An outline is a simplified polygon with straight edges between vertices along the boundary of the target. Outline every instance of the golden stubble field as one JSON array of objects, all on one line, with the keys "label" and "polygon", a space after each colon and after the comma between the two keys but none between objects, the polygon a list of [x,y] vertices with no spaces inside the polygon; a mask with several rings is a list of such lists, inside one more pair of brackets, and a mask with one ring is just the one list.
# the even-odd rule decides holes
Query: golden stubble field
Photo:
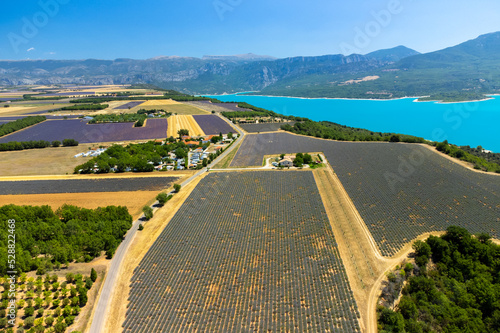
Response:
[{"label": "golden stubble field", "polygon": [[150,100],[138,106],[135,112],[139,109],[144,109],[148,110],[155,109],[162,109],[175,115],[199,115],[208,114],[208,112],[202,109],[195,106],[171,100]]},{"label": "golden stubble field", "polygon": [[187,129],[189,132],[189,136],[204,136],[205,134],[201,128],[193,117],[188,115],[177,115],[175,116],[171,116],[168,120],[167,137],[171,136],[176,137],[178,136],[177,132],[181,129]]},{"label": "golden stubble field", "polygon": [[[57,108],[59,108],[69,105],[55,102],[55,104],[12,104],[8,107],[4,107],[5,103],[0,103],[0,117],[15,116],[22,116],[28,114],[26,113],[31,113],[40,111],[44,111]],[[65,114],[70,114],[67,110]]]},{"label": "golden stubble field", "polygon": [[[186,104],[169,99],[165,100],[147,100],[147,96],[145,96],[142,104],[132,108],[120,109],[114,109],[133,101],[129,100],[123,100],[113,101],[102,103],[110,105],[108,108],[98,111],[94,112],[90,112],[86,111],[85,114],[90,116],[94,115],[105,114],[114,114],[135,113],[140,110],[143,109],[147,110],[160,109],[164,110],[173,114],[182,115],[194,115],[207,114],[208,112],[198,107]],[[141,100],[137,100],[138,103]]]}]

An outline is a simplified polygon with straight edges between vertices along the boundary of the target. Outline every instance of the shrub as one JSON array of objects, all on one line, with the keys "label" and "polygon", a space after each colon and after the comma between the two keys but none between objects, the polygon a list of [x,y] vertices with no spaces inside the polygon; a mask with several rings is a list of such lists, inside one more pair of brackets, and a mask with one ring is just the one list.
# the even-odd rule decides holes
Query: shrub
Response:
[{"label": "shrub", "polygon": [[92,267],[90,277],[93,283],[94,282],[95,282],[97,278],[97,273],[95,269],[93,268]]},{"label": "shrub", "polygon": [[166,193],[159,193],[156,198],[156,201],[157,199],[159,203],[162,207],[168,200],[168,197]]},{"label": "shrub", "polygon": [[48,326],[52,326],[54,322],[54,318],[52,317],[49,317],[45,318],[45,324]]},{"label": "shrub", "polygon": [[63,322],[61,322],[57,323],[54,327],[54,332],[57,333],[64,333],[67,327],[67,324]]},{"label": "shrub", "polygon": [[33,316],[31,316],[27,317],[24,321],[24,326],[25,328],[29,328],[33,327],[35,319]]},{"label": "shrub", "polygon": [[79,145],[78,141],[77,141],[73,139],[64,139],[62,142],[62,143],[64,147],[73,146],[77,146]]},{"label": "shrub", "polygon": [[146,220],[150,220],[153,216],[153,209],[149,206],[144,206],[142,210],[144,214],[144,217]]}]

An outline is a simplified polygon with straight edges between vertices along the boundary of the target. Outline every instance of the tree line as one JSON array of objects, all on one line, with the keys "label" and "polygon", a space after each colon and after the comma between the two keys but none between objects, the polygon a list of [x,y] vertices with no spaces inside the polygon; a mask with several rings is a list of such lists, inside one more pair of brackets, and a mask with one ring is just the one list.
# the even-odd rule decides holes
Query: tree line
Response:
[{"label": "tree line", "polygon": [[32,149],[38,149],[50,147],[58,147],[62,145],[64,147],[74,146],[78,146],[79,142],[73,139],[64,139],[62,142],[55,140],[51,142],[42,140],[34,141],[23,141],[21,142],[13,141],[6,143],[0,143],[0,151],[16,151]]},{"label": "tree line", "polygon": [[109,107],[109,106],[110,105],[106,104],[92,103],[94,104],[82,104],[69,106],[63,107],[57,110],[52,111],[52,112],[59,111],[73,111],[80,110],[97,111],[105,109]]},{"label": "tree line", "polygon": [[311,120],[307,120],[303,122],[298,122],[293,125],[287,124],[282,125],[281,129],[295,133],[319,138],[343,141],[384,141],[399,142],[424,143],[425,139],[413,136],[391,133],[374,132],[364,129],[355,128],[326,121],[317,122]]},{"label": "tree line", "polygon": [[[251,110],[253,111],[232,111],[222,112],[221,114],[225,117],[231,120],[238,118],[261,117],[270,117],[286,119],[294,121],[304,121],[308,120],[307,118],[292,116],[287,116],[279,114],[273,111],[257,107],[254,106],[245,102],[238,102],[237,105],[239,108]],[[222,102],[218,101],[218,103],[236,103],[234,102]]]},{"label": "tree line", "polygon": [[46,116],[31,116],[16,120],[15,121],[6,123],[7,124],[0,125],[0,137],[4,136],[27,127],[37,124],[46,120]]},{"label": "tree line", "polygon": [[471,148],[467,146],[463,147],[459,147],[455,145],[449,144],[447,140],[436,144],[436,149],[448,155],[456,158],[473,164],[475,169],[492,172],[500,173],[500,154],[490,153],[484,153],[482,148]]},{"label": "tree line", "polygon": [[[67,265],[74,261],[89,261],[96,257],[100,256],[102,251],[106,251],[107,257],[112,257],[125,234],[132,225],[132,218],[126,207],[111,206],[94,209],[88,209],[67,205],[62,206],[54,212],[49,206],[27,206],[8,205],[0,207],[0,225],[3,230],[8,230],[7,220],[15,220],[15,254],[15,269],[19,272],[26,272],[35,270],[42,275],[47,270],[57,268],[62,264]],[[0,275],[4,275],[9,270],[7,266],[8,260],[8,233],[3,231],[0,235]]]}]

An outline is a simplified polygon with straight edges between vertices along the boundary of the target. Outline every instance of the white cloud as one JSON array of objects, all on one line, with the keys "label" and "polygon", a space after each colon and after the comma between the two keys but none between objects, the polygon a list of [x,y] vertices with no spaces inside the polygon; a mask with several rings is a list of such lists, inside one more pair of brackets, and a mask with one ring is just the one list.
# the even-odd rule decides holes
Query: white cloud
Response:
[{"label": "white cloud", "polygon": [[28,49],[27,52],[30,52],[36,50],[34,49],[36,48],[32,47]]}]

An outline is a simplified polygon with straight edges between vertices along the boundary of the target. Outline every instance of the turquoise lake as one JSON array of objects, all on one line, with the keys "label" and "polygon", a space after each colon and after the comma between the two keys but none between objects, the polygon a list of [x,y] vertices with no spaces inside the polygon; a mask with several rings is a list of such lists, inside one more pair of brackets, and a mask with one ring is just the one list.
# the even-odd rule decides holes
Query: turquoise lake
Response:
[{"label": "turquoise lake", "polygon": [[315,99],[309,99],[282,97],[236,95],[228,95],[208,96],[224,101],[231,101],[244,102],[282,114],[304,117],[318,121],[325,120],[353,127],[363,128],[378,132],[395,132],[419,136],[432,141],[442,141],[447,140],[451,143],[459,145],[479,146],[495,152],[500,152],[500,96],[496,96],[489,100],[477,102],[455,103],[415,102],[416,98],[408,98],[384,101],[376,100]]}]

